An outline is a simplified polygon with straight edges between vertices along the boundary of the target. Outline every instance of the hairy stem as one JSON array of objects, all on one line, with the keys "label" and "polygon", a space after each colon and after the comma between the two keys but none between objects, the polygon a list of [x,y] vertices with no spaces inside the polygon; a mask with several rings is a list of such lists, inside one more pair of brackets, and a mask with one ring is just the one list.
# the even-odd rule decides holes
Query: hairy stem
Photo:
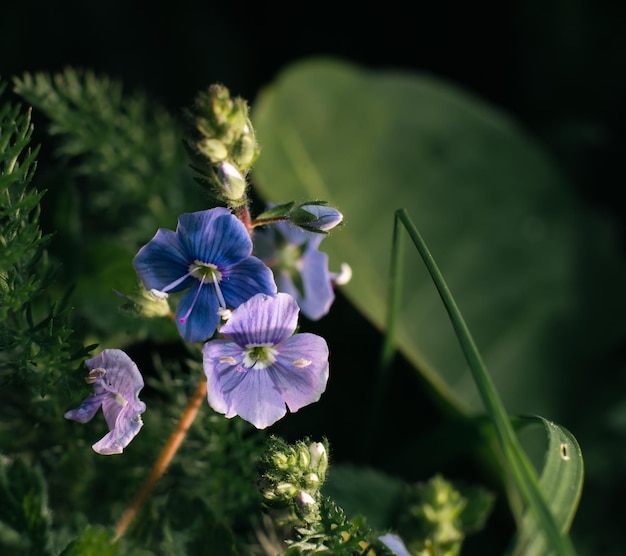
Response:
[{"label": "hairy stem", "polygon": [[184,410],[175,429],[170,436],[149,474],[132,503],[126,510],[115,527],[115,535],[113,542],[119,540],[124,534],[158,480],[165,472],[181,444],[186,434],[196,417],[207,392],[206,378],[204,374],[199,381]]}]

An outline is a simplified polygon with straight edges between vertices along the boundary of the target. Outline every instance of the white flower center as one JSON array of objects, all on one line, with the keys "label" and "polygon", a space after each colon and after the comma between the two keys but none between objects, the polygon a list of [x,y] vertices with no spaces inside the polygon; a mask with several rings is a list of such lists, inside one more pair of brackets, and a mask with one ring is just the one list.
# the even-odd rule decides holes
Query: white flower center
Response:
[{"label": "white flower center", "polygon": [[248,344],[244,352],[243,365],[247,368],[255,367],[257,369],[263,369],[273,364],[276,360],[278,352],[274,347],[273,344]]}]

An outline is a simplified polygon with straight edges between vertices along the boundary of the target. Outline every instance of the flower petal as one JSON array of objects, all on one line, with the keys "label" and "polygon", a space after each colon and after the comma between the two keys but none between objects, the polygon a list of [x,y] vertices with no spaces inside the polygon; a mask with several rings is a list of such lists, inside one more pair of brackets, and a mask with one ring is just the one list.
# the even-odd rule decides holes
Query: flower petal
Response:
[{"label": "flower petal", "polygon": [[82,423],[86,423],[92,419],[102,404],[104,398],[104,394],[90,394],[81,404],[78,408],[67,411],[64,415],[65,419],[73,420]]},{"label": "flower petal", "polygon": [[244,376],[243,372],[230,373],[233,369],[237,371],[243,359],[243,349],[232,342],[218,339],[206,343],[203,348],[203,363],[204,371],[207,377],[207,393],[209,405],[217,412],[225,414],[229,417],[235,416],[229,413],[229,393],[237,386]]},{"label": "flower petal", "polygon": [[[183,296],[178,304],[176,312],[176,324],[180,334],[185,341],[192,342],[199,342],[204,341],[212,336],[219,322],[219,316],[217,312],[219,306],[213,284],[204,283],[196,299],[196,295],[201,284],[198,280],[194,279],[195,285]],[[180,321],[184,318],[184,322]]]},{"label": "flower petal", "polygon": [[116,391],[129,400],[136,397],[140,391],[144,386],[143,378],[136,365],[128,355],[123,351],[119,349],[105,349],[97,356],[84,362],[90,370],[99,369],[105,369],[107,381]]},{"label": "flower petal", "polygon": [[275,363],[268,368],[275,386],[280,391],[285,402],[292,413],[305,406],[318,401],[325,390],[329,374],[329,366],[328,362],[329,352],[326,341],[322,337],[309,333],[301,333],[293,336],[277,347],[278,355]]},{"label": "flower petal", "polygon": [[[159,229],[153,238],[139,250],[133,260],[133,264],[138,275],[147,289],[162,290],[172,283],[188,273],[190,263],[194,261],[182,248],[176,235],[173,231],[165,229]],[[170,290],[174,292],[181,291],[188,288],[193,278],[189,278]]]},{"label": "flower petal", "polygon": [[252,250],[252,241],[243,223],[226,208],[218,207],[208,210],[183,214],[179,217],[178,226],[176,233],[180,242],[194,258],[203,262],[215,264],[219,267],[227,267],[237,263],[249,256]]},{"label": "flower petal", "polygon": [[286,406],[281,394],[275,387],[267,369],[246,369],[240,365],[219,364],[220,356],[215,356],[223,345],[215,345],[219,340],[206,343],[205,349],[204,368],[207,378],[207,395],[210,406],[217,412],[224,413],[227,418],[231,418],[237,415],[260,429],[266,428],[283,417],[286,413]]},{"label": "flower petal", "polygon": [[146,408],[145,404],[139,400],[138,396],[145,383],[136,365],[124,351],[116,349],[106,349],[97,356],[86,361],[87,367],[92,371],[99,371],[90,373],[90,383],[93,379],[95,393],[87,397],[79,408],[66,412],[65,417],[81,422],[85,422],[91,419],[101,405],[110,432],[92,447],[97,453],[106,454],[122,453],[123,449],[135,436],[143,424],[140,415]]},{"label": "flower petal", "polygon": [[129,404],[120,411],[115,425],[108,434],[92,446],[93,450],[103,455],[109,455],[122,453],[124,449],[138,433],[144,423],[139,415],[145,411],[145,405],[142,401],[135,404]]},{"label": "flower petal", "polygon": [[290,295],[279,293],[273,297],[263,294],[255,295],[232,312],[231,316],[227,322],[221,327],[220,332],[226,337],[242,347],[252,344],[278,344],[286,340],[296,331],[299,310],[296,302]]},{"label": "flower petal", "polygon": [[232,308],[235,308],[255,295],[260,293],[265,294],[272,295],[276,294],[277,289],[273,274],[270,268],[257,258],[251,256],[238,264],[224,271],[222,279],[219,284],[225,299],[227,305]]}]

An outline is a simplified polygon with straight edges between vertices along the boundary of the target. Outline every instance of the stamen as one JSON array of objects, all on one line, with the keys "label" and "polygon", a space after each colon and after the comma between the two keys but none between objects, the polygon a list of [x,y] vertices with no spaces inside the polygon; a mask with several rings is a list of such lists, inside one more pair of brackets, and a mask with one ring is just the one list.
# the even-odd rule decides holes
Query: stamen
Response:
[{"label": "stamen", "polygon": [[219,303],[221,309],[226,309],[226,303],[220,288],[219,286],[219,282],[215,274],[212,274],[213,282],[218,299]]},{"label": "stamen", "polygon": [[293,365],[298,368],[304,368],[310,365],[311,365],[312,361],[307,359],[301,358],[293,362]]},{"label": "stamen", "polygon": [[191,271],[186,274],[182,276],[160,290],[151,290],[152,295],[156,295],[152,292],[158,292],[164,294],[176,287],[180,284],[188,277],[191,275]]},{"label": "stamen", "polygon": [[236,364],[236,360],[233,357],[229,356],[224,356],[219,358],[219,362],[222,363],[227,363],[232,365]]},{"label": "stamen", "polygon": [[88,376],[84,379],[87,384],[93,384],[104,377],[106,374],[106,370],[102,368],[97,368],[90,371]]},{"label": "stamen", "polygon": [[158,300],[163,300],[168,298],[168,294],[164,291],[162,291],[155,289],[151,289],[150,291],[149,289],[149,294],[154,298]]},{"label": "stamen", "polygon": [[232,315],[232,311],[228,309],[224,308],[220,308],[217,312],[223,321],[228,321]]},{"label": "stamen", "polygon": [[204,276],[200,281],[200,285],[199,285],[193,300],[188,310],[184,316],[179,319],[180,324],[184,324],[189,317],[199,297],[201,289],[205,282],[204,281]]}]

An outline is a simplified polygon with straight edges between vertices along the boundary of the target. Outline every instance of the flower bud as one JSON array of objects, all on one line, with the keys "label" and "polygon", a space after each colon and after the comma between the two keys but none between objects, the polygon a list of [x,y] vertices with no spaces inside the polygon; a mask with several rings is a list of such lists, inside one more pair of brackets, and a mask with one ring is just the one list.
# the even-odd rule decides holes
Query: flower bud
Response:
[{"label": "flower bud", "polygon": [[306,515],[310,513],[315,510],[316,506],[316,502],[314,498],[310,494],[305,491],[299,491],[295,499],[298,508],[302,513]]},{"label": "flower bud", "polygon": [[196,146],[199,152],[210,160],[210,162],[215,163],[225,160],[228,155],[228,150],[221,140],[213,138],[204,138],[196,143]]},{"label": "flower bud", "polygon": [[233,165],[228,162],[222,162],[218,167],[218,178],[220,183],[221,189],[220,191],[225,198],[231,201],[235,201],[240,200],[244,196],[247,185],[245,180],[238,170]]},{"label": "flower bud", "polygon": [[289,218],[292,223],[308,231],[324,233],[341,223],[343,219],[343,215],[337,210],[324,204],[311,203],[301,205],[290,213]]},{"label": "flower bud", "polygon": [[249,168],[256,159],[259,153],[259,149],[256,140],[253,129],[251,125],[246,124],[243,129],[241,135],[237,141],[233,146],[232,153],[232,158],[236,165],[244,170]]},{"label": "flower bud", "polygon": [[309,447],[311,458],[310,468],[323,480],[325,476],[328,465],[328,458],[325,446],[320,442],[313,442]]},{"label": "flower bud", "polygon": [[277,494],[282,496],[286,498],[292,498],[296,495],[297,491],[296,486],[291,483],[286,482],[277,485],[275,491]]}]

